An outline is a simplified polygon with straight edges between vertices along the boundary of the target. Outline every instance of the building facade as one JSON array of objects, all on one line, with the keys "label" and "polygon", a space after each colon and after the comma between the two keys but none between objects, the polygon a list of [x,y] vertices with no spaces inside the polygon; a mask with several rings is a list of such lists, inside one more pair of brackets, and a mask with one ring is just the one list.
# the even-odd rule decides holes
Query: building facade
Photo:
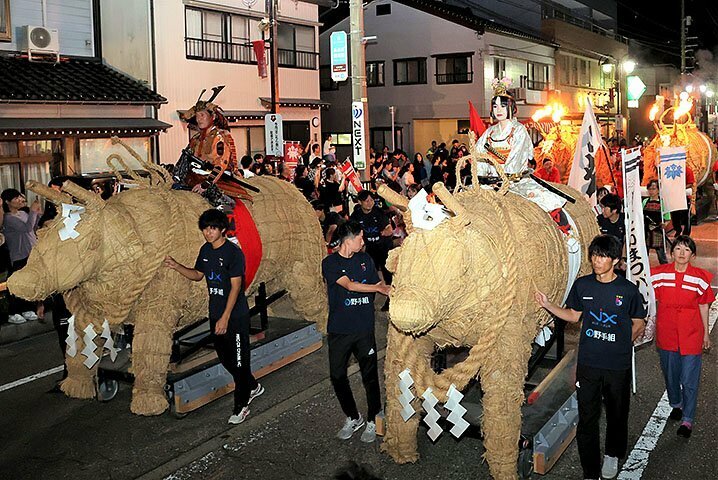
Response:
[{"label": "building facade", "polygon": [[[105,159],[112,153],[127,154],[110,143],[110,136],[120,135],[146,159],[150,159],[152,138],[170,126],[153,118],[153,112],[167,100],[142,83],[100,61],[101,47],[97,33],[97,5],[90,0],[0,0],[4,2],[4,17],[0,22],[9,26],[6,36],[0,36],[0,165],[0,188],[16,188],[23,191],[26,180],[34,180],[45,183],[53,176],[63,174],[91,174],[110,171]],[[140,167],[128,159],[129,166]]]},{"label": "building facade", "polygon": [[[260,76],[254,42],[267,38],[265,3],[254,0],[222,0],[218,1],[172,0],[159,1],[129,0],[134,16],[118,15],[126,6],[110,0],[103,0],[103,41],[116,47],[104,51],[108,61],[151,81],[155,89],[168,99],[167,106],[158,111],[158,119],[174,127],[159,137],[159,157],[162,163],[174,163],[187,143],[191,133],[180,119],[180,113],[194,105],[203,89],[207,100],[212,88],[219,85],[226,86],[215,101],[223,108],[229,121],[239,156],[265,152],[264,118],[271,108],[271,75]],[[319,69],[317,5],[287,0],[279,1],[278,16],[279,113],[283,116],[284,140],[301,142],[320,141],[321,131],[320,109],[327,106],[319,98]],[[267,72],[271,72],[268,47],[264,49]],[[130,31],[135,44],[123,44],[120,40],[127,37]]]}]

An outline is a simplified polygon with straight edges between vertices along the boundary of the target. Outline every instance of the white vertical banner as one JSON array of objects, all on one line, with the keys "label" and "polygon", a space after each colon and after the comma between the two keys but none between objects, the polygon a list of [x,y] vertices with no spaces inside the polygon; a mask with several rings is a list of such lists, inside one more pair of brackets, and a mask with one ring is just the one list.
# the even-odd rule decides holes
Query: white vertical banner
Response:
[{"label": "white vertical banner", "polygon": [[[624,184],[624,210],[625,218],[627,269],[626,278],[638,286],[642,298],[643,304],[648,314],[649,322],[655,318],[656,310],[655,293],[650,279],[651,273],[648,252],[645,241],[644,221],[639,171],[640,147],[622,151],[622,165]],[[645,334],[642,342],[652,341],[652,334],[649,339]],[[651,332],[654,329],[646,329]]]},{"label": "white vertical banner", "polygon": [[585,110],[571,170],[568,181],[568,185],[584,194],[587,198],[592,207],[597,204],[596,196],[596,156],[601,144],[601,139],[600,130],[595,117],[592,107],[591,102],[587,100]]},{"label": "white vertical banner", "polygon": [[660,194],[663,207],[666,212],[672,212],[678,210],[686,210],[688,207],[686,197],[686,148],[682,146],[680,147],[663,147],[659,148],[659,170]]},{"label": "white vertical banner", "polygon": [[365,136],[364,121],[365,117],[364,112],[364,106],[363,102],[352,102],[352,144],[354,168],[357,170],[366,169],[365,146],[366,141]]}]

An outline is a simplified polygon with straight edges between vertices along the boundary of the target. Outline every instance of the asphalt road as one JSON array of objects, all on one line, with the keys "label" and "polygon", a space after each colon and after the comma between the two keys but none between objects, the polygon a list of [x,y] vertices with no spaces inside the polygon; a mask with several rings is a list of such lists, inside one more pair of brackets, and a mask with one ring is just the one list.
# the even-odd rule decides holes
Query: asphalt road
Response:
[{"label": "asphalt road", "polygon": [[[343,419],[328,379],[326,347],[261,379],[267,393],[253,402],[251,415],[244,424],[230,428],[226,421],[231,409],[231,399],[226,396],[178,420],[167,414],[156,417],[139,417],[129,413],[130,385],[122,385],[115,399],[106,403],[69,399],[60,394],[46,393],[60,377],[57,373],[4,391],[2,385],[60,365],[60,352],[53,332],[3,346],[0,353],[0,478],[15,479],[162,479],[277,479],[332,478],[335,471],[349,461],[368,465],[380,479],[490,479],[487,465],[482,461],[483,447],[481,440],[467,436],[457,440],[446,432],[433,444],[422,426],[419,431],[420,460],[415,464],[397,465],[379,450],[379,442],[366,446],[357,437],[345,442],[333,438]],[[716,401],[718,373],[718,347],[704,358],[697,420],[693,435],[688,441],[675,435],[676,425],[657,407],[665,390],[655,350],[652,345],[637,352],[638,392],[632,399],[629,429],[629,450],[634,448],[630,464],[618,478],[631,479],[708,479],[718,477],[718,408]],[[693,233],[699,244],[697,265],[718,272],[718,223],[698,226]],[[581,479],[581,470],[574,441],[545,479]],[[358,373],[350,377],[360,409],[365,410],[365,398]],[[376,326],[380,350],[385,346],[386,316],[379,313]],[[568,346],[577,330],[568,330]],[[715,345],[718,341],[715,331],[712,336]]]}]

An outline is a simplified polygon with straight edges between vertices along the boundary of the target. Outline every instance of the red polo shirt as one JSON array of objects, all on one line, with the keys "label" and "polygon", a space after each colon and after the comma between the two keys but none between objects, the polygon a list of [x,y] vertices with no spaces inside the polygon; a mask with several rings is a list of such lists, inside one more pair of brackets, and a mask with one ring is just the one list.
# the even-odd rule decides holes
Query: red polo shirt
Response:
[{"label": "red polo shirt", "polygon": [[544,180],[555,183],[560,183],[560,174],[557,168],[552,166],[551,170],[547,170],[543,167],[537,170],[534,175]]}]

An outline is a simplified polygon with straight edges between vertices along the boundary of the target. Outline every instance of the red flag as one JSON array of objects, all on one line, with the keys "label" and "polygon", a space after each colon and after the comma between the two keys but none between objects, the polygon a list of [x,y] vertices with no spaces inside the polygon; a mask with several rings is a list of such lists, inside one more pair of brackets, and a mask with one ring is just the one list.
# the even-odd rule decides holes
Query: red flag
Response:
[{"label": "red flag", "polygon": [[481,136],[487,128],[483,121],[474,107],[471,101],[469,101],[470,129],[476,134],[477,138]]},{"label": "red flag", "polygon": [[267,78],[267,63],[265,53],[265,40],[256,40],[251,42],[252,43],[256,59],[257,59],[258,74],[260,78]]}]

